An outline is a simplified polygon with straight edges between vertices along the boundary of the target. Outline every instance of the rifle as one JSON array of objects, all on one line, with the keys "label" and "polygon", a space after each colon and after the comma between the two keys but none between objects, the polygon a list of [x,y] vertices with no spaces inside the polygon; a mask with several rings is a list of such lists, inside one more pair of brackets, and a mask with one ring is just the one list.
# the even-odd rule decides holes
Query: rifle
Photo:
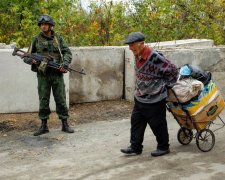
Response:
[{"label": "rifle", "polygon": [[[55,62],[54,61],[54,57],[53,57],[49,55],[50,56],[45,56],[38,54],[31,53],[31,54],[24,51],[20,49],[15,47],[13,52],[12,55],[15,56],[17,55],[18,56],[22,58],[23,59],[25,57],[29,57],[36,60],[39,65],[42,61],[46,62],[47,67],[48,67],[52,68],[57,69],[59,70],[61,66],[61,65]],[[73,69],[68,67],[64,67],[67,71],[72,72],[80,73],[81,74],[86,75],[86,74],[82,68],[81,71]]]}]

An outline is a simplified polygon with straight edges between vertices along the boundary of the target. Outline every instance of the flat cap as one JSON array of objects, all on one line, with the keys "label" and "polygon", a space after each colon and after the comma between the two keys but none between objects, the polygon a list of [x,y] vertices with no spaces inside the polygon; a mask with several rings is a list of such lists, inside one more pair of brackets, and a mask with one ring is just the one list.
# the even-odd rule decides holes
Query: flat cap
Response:
[{"label": "flat cap", "polygon": [[125,41],[125,44],[130,44],[134,42],[140,42],[145,40],[145,38],[144,34],[143,34],[140,32],[134,32],[130,33]]}]

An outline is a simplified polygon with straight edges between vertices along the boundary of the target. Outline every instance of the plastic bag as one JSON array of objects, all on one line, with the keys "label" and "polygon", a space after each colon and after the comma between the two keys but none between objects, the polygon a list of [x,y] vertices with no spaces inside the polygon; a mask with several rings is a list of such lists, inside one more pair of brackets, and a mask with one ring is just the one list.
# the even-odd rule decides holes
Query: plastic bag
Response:
[{"label": "plastic bag", "polygon": [[188,78],[186,77],[191,77],[202,82],[204,85],[208,84],[211,79],[211,73],[208,71],[203,71],[200,67],[192,65],[187,65],[189,64],[182,66],[179,71],[180,75],[179,79]]},{"label": "plastic bag", "polygon": [[174,102],[186,103],[199,94],[204,87],[203,83],[202,82],[192,78],[187,78],[179,80],[178,80],[173,87],[173,88],[168,90],[168,94],[167,101]]}]

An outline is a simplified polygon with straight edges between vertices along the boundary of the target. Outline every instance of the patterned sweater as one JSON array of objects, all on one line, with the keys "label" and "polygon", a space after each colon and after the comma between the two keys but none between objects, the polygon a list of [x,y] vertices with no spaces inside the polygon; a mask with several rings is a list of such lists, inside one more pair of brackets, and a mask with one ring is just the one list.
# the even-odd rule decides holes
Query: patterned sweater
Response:
[{"label": "patterned sweater", "polygon": [[155,103],[160,101],[166,98],[167,96],[167,88],[169,88],[173,86],[173,85],[177,80],[178,75],[178,71],[175,65],[173,64],[162,55],[160,54],[155,50],[147,46],[144,48],[147,49],[148,55],[146,59],[142,65],[138,64],[138,58],[136,57],[135,65],[136,79],[135,97],[137,101],[144,103]]}]

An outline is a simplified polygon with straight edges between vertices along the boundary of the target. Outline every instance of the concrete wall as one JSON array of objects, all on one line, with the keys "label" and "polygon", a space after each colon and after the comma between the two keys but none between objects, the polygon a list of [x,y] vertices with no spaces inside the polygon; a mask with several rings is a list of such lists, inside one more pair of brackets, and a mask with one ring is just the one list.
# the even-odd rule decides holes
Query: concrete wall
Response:
[{"label": "concrete wall", "polygon": [[203,69],[211,72],[213,80],[216,82],[217,87],[222,93],[225,98],[225,82],[224,84],[225,76],[225,46],[217,47],[210,47],[204,46],[206,47],[196,47],[189,49],[177,49],[177,48],[173,50],[163,50],[162,52],[170,59],[179,67],[183,65],[188,63],[193,65],[197,65]]},{"label": "concrete wall", "polygon": [[[126,45],[122,47],[91,47],[71,48],[73,56],[73,60],[70,67],[78,70],[84,68],[87,75],[82,75],[75,73],[67,73],[64,77],[66,86],[67,104],[74,103],[91,102],[105,100],[120,99],[124,97],[128,100],[133,100],[133,95],[135,78],[134,75],[134,60],[132,52],[131,52]],[[26,64],[18,57],[12,56],[12,49],[0,49],[0,113],[30,112],[34,112],[38,111],[38,104],[37,81],[36,74],[30,70],[30,66]],[[209,40],[199,40],[199,45],[197,40],[187,40],[185,41],[171,41],[160,43],[151,43],[150,45],[158,49],[174,63],[179,67],[180,66],[187,63],[199,65],[204,69],[209,70],[213,73],[213,77],[217,84],[218,88],[222,90],[223,95],[225,95],[224,75],[225,67],[225,47],[213,47],[213,41]],[[52,96],[50,105],[51,110],[55,110],[55,104]]]},{"label": "concrete wall", "polygon": [[[36,73],[32,72],[29,65],[24,63],[22,59],[17,56],[12,56],[13,49],[0,49],[0,113],[9,113],[30,112],[34,112],[38,111],[39,107],[38,95],[37,86],[37,80]],[[65,75],[64,77],[66,88],[67,103],[69,106],[69,75]],[[51,95],[50,108],[53,112],[55,109],[55,104],[52,96]]]},{"label": "concrete wall", "polygon": [[151,45],[149,46],[156,48],[154,49],[159,49],[172,48],[177,47],[188,48],[193,47],[191,48],[196,47],[201,47],[205,46],[210,47],[214,46],[214,42],[213,40],[205,39],[189,39],[185,40],[180,40],[168,41],[160,42],[148,43],[148,45]]},{"label": "concrete wall", "polygon": [[104,100],[121,99],[123,95],[123,85],[124,79],[123,81],[124,67],[124,47],[83,47],[81,48],[71,48],[73,55],[73,60],[71,64],[71,68],[77,69],[81,69],[83,67],[87,75],[82,75],[75,73],[70,73],[70,103],[91,102]]}]

